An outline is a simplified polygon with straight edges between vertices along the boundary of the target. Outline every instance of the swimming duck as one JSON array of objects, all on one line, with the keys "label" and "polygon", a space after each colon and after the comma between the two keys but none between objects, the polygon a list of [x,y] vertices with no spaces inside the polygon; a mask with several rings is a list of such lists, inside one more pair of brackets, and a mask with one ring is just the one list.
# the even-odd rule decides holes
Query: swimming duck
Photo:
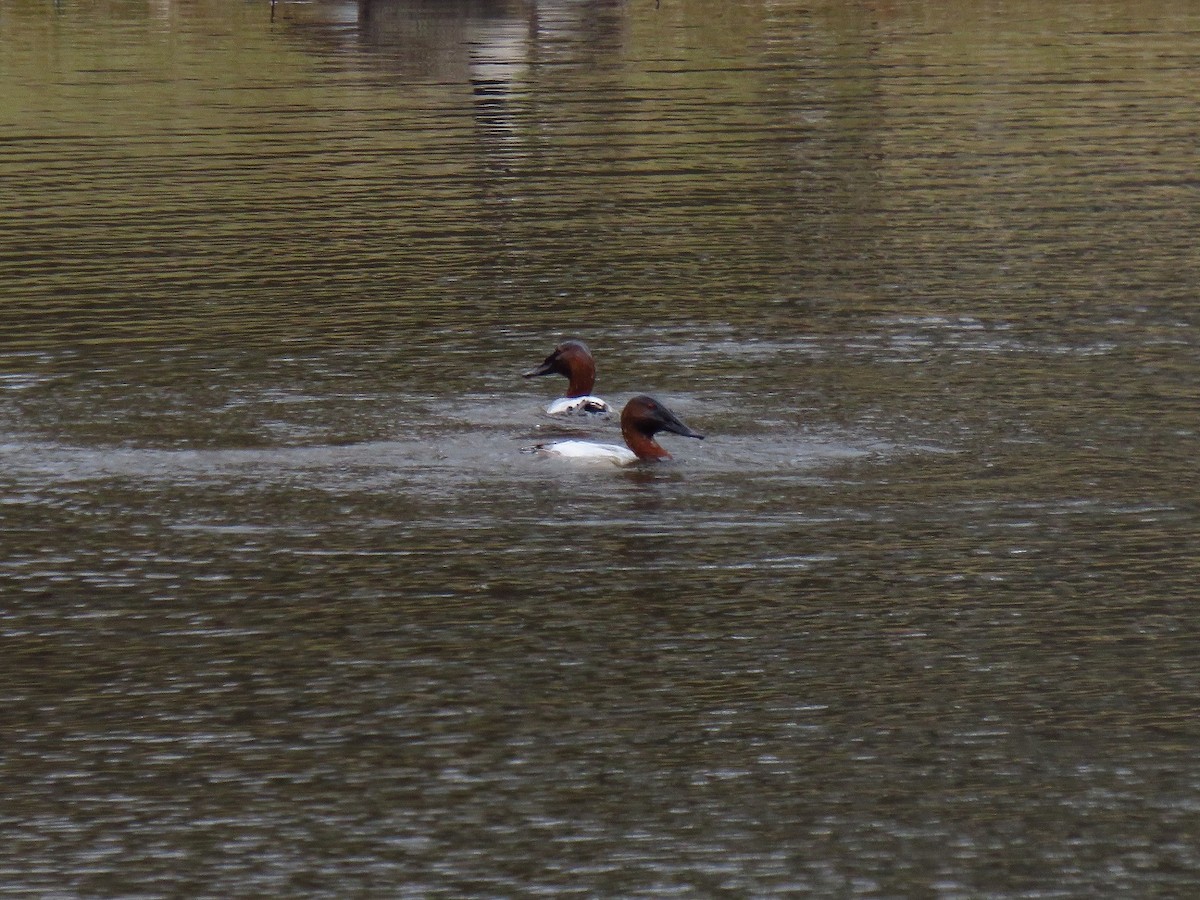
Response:
[{"label": "swimming duck", "polygon": [[629,465],[640,460],[653,461],[671,459],[671,454],[654,440],[654,435],[661,431],[669,431],[683,436],[704,439],[703,435],[692,430],[662,403],[647,395],[639,395],[628,401],[621,413],[621,431],[628,448],[610,444],[600,444],[576,440],[565,440],[535,446],[529,450],[544,455],[594,461],[608,461],[620,466]]},{"label": "swimming duck", "polygon": [[545,410],[548,415],[558,417],[610,418],[612,411],[607,402],[590,394],[595,384],[595,362],[589,349],[582,341],[568,340],[559,344],[541,365],[524,373],[525,378],[554,374],[564,375],[570,379],[566,396],[553,401]]}]

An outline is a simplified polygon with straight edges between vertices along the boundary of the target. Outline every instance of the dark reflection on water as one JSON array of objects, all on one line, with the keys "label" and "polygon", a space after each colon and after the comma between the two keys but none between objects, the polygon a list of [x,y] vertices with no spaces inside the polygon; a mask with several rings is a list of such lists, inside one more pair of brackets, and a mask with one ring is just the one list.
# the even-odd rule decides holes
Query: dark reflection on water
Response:
[{"label": "dark reflection on water", "polygon": [[[945,5],[452,3],[300,4],[232,5],[9,5],[0,152],[0,508],[5,783],[0,881],[10,893],[228,896],[232,894],[995,895],[1185,894],[1198,877],[1196,417],[1197,399],[1197,12],[1187,3]],[[561,384],[519,378],[564,334],[585,337],[599,356],[598,392],[616,403],[649,389],[710,439],[663,438],[677,461],[656,469],[574,468],[518,452],[563,428],[537,415]]]}]

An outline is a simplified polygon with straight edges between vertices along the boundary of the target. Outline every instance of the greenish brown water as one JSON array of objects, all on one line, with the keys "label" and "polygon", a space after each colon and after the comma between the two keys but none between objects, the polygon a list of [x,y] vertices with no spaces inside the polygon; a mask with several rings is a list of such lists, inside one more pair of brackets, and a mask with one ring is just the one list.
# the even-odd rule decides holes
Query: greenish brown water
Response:
[{"label": "greenish brown water", "polygon": [[[1200,253],[1200,13],[1192,3],[597,3],[278,3],[114,3],[21,3],[0,6],[0,745],[0,893],[60,896],[1187,896],[1200,878],[1197,439]],[[651,391],[709,439],[663,438],[676,463],[633,471],[565,466],[518,452],[559,429],[537,415],[561,384],[519,377],[564,336],[587,339],[599,359],[598,393],[615,402]]]}]

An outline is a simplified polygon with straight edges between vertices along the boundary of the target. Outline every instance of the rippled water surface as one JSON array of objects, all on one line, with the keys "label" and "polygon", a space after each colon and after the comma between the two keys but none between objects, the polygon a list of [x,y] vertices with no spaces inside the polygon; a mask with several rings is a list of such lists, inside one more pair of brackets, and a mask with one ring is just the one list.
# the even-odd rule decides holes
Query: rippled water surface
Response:
[{"label": "rippled water surface", "polygon": [[[517,2],[15,2],[0,3],[0,695],[3,711],[0,893],[57,896],[1188,896],[1200,881],[1198,402],[1200,249],[1200,12],[1192,2],[1065,3]],[[615,424],[567,429],[538,415],[566,382],[519,377],[565,336],[586,339],[599,359],[598,393],[615,403],[651,391],[709,439],[662,438],[675,461],[630,469],[571,465],[519,452],[557,433],[619,441]]]}]

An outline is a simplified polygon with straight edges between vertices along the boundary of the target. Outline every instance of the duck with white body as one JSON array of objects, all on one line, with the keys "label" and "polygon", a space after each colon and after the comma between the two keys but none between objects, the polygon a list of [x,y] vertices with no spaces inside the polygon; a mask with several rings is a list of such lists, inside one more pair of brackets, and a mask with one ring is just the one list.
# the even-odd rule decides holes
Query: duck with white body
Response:
[{"label": "duck with white body", "polygon": [[552,374],[562,375],[570,379],[566,395],[552,402],[545,410],[547,415],[560,418],[609,419],[612,413],[610,405],[602,399],[591,395],[595,383],[596,369],[594,359],[588,347],[582,341],[568,340],[559,344],[549,356],[538,366],[524,373],[524,377],[529,378]]},{"label": "duck with white body", "polygon": [[662,403],[647,395],[640,395],[629,400],[621,414],[621,432],[628,447],[575,440],[567,440],[537,445],[530,450],[541,455],[585,461],[605,462],[625,466],[641,461],[660,461],[670,459],[672,455],[654,439],[656,434],[665,431],[702,440],[705,436],[692,430]]}]

